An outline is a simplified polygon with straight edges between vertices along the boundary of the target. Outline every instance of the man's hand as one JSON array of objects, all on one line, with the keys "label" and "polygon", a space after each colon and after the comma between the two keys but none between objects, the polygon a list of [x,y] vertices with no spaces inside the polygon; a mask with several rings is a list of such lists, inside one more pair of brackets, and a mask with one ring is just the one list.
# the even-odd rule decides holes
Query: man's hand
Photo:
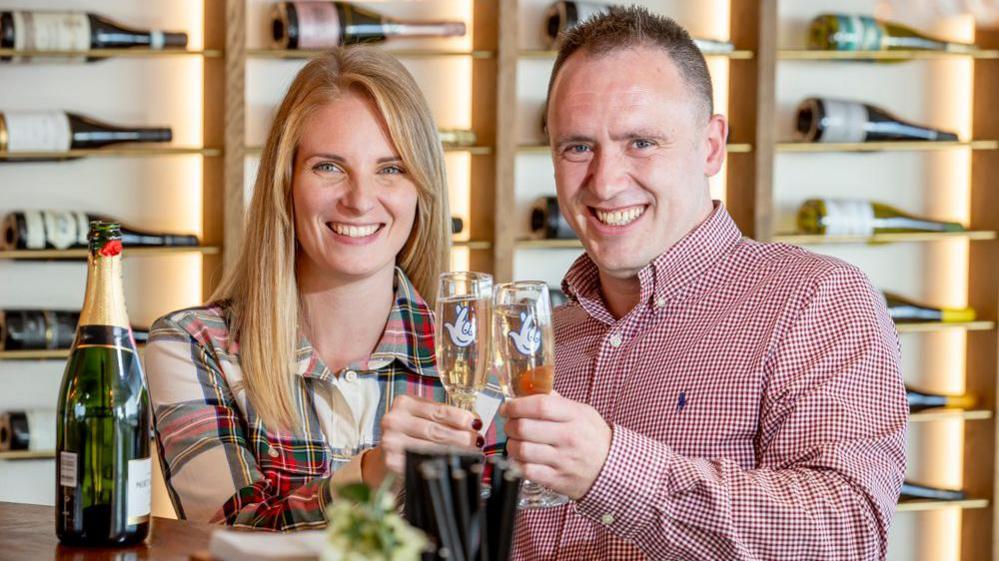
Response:
[{"label": "man's hand", "polygon": [[522,466],[526,478],[576,500],[584,496],[594,483],[607,457],[611,441],[612,430],[596,410],[588,405],[554,395],[533,395],[506,401],[500,408],[500,414],[508,418],[505,428],[508,455]]},{"label": "man's hand", "polygon": [[485,441],[478,431],[483,424],[473,413],[451,406],[407,395],[395,397],[389,412],[384,415],[381,421],[381,441],[379,447],[369,452],[365,457],[362,466],[365,482],[379,482],[387,471],[403,474],[406,450],[441,446],[482,447]]}]

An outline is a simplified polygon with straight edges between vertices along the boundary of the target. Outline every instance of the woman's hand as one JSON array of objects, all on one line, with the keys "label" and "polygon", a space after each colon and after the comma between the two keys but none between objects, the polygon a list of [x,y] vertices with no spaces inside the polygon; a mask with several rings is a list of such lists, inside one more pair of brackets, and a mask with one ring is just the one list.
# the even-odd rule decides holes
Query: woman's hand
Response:
[{"label": "woman's hand", "polygon": [[[404,468],[406,450],[437,446],[482,447],[485,439],[478,432],[482,427],[482,421],[472,413],[455,407],[403,394],[394,400],[390,410],[381,420],[381,442],[379,447],[369,452],[362,463],[362,471],[371,470],[371,481],[380,481],[387,471],[402,475]],[[364,481],[369,482],[369,476],[365,472]],[[381,469],[381,477],[376,476]]]}]

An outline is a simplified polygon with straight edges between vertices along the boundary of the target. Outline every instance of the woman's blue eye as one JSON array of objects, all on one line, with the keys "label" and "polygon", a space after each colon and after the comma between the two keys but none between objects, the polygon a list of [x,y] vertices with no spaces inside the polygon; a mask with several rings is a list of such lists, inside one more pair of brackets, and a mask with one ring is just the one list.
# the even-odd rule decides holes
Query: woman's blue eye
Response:
[{"label": "woman's blue eye", "polygon": [[334,172],[339,170],[338,166],[332,163],[326,162],[321,163],[317,164],[313,167],[313,170],[321,172]]},{"label": "woman's blue eye", "polygon": [[398,166],[393,165],[382,169],[380,173],[389,174],[401,174],[405,173],[403,169]]}]

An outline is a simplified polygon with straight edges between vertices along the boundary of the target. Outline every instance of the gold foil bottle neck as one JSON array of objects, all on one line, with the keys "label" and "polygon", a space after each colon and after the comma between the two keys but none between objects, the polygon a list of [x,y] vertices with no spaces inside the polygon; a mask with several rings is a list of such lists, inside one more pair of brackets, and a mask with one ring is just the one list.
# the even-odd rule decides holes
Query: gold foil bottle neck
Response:
[{"label": "gold foil bottle neck", "polygon": [[116,326],[129,329],[130,325],[127,314],[122,285],[121,250],[120,229],[115,225],[109,225],[96,222],[91,224],[90,239],[90,250],[88,258],[88,275],[84,303],[80,316],[79,325],[99,325]]}]

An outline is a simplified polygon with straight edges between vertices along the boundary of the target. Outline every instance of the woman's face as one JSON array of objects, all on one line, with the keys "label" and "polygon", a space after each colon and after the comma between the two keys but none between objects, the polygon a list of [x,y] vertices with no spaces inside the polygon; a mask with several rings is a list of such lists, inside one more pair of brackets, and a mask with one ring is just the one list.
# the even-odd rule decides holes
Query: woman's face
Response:
[{"label": "woman's face", "polygon": [[298,266],[307,272],[334,279],[350,280],[369,277],[393,269],[398,254],[409,237],[416,215],[418,192],[390,138],[386,125],[373,101],[358,93],[351,91],[316,110],[305,126],[294,162],[293,195],[295,229],[301,250]]}]

